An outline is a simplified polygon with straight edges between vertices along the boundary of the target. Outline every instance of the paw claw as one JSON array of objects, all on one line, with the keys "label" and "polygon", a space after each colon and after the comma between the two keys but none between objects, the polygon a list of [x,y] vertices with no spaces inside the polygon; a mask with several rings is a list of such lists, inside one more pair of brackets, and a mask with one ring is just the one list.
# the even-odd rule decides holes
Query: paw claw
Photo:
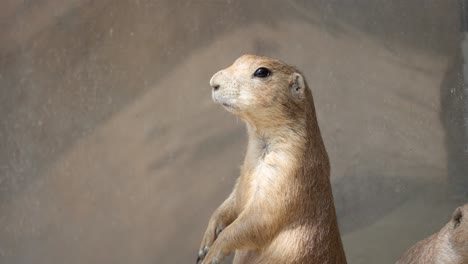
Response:
[{"label": "paw claw", "polygon": [[223,231],[224,227],[222,226],[218,226],[215,231],[215,237],[217,238],[222,231]]},{"label": "paw claw", "polygon": [[198,252],[197,261],[196,259],[196,264],[200,264],[204,259],[209,250],[209,247],[207,246],[206,245],[203,249]]},{"label": "paw claw", "polygon": [[203,256],[204,256],[208,253],[209,249],[208,245],[207,247],[206,245],[203,250]]}]

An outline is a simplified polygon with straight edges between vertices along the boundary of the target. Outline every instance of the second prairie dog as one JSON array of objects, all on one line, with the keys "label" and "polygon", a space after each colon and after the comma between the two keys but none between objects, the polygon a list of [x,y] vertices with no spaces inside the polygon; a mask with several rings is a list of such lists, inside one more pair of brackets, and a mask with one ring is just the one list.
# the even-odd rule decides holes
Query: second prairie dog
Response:
[{"label": "second prairie dog", "polygon": [[279,263],[283,264],[296,263],[345,264],[346,260],[338,227],[330,180],[330,168],[328,156],[322,139],[316,117],[312,94],[302,74],[296,68],[274,59],[252,55],[244,55],[235,61],[233,65],[216,73],[211,80],[213,100],[238,117],[246,123],[249,137],[246,155],[239,177],[231,194],[214,213],[211,218],[201,244],[197,263],[209,264],[220,263],[224,257],[235,251],[234,263]]},{"label": "second prairie dog", "polygon": [[468,264],[468,204],[465,204],[464,206],[457,208],[453,214],[451,219],[440,231],[425,239],[419,242],[409,249],[397,262],[397,264]]}]

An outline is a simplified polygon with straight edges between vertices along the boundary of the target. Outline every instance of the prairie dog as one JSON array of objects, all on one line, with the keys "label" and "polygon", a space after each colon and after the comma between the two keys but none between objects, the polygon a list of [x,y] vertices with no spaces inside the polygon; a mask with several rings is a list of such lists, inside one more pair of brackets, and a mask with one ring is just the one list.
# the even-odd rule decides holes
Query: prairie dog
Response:
[{"label": "prairie dog", "polygon": [[450,220],[440,231],[425,239],[417,243],[406,252],[396,263],[399,264],[468,264],[468,204],[457,208],[454,212]]},{"label": "prairie dog", "polygon": [[346,260],[338,227],[330,180],[330,166],[328,156],[320,132],[316,117],[312,94],[301,72],[294,67],[274,59],[252,55],[244,55],[237,59],[233,65],[214,74],[210,81],[213,100],[238,117],[246,123],[248,134],[248,145],[241,173],[231,194],[212,215],[200,247],[197,263],[210,264],[220,263],[224,257],[235,251],[234,263],[263,263],[276,264],[299,263],[344,264]]}]

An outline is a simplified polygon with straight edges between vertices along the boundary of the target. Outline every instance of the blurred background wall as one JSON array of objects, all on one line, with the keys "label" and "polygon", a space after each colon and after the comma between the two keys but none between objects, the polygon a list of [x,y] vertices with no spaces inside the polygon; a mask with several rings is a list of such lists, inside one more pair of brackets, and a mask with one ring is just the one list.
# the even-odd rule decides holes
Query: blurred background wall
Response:
[{"label": "blurred background wall", "polygon": [[192,263],[211,213],[227,197],[239,172],[247,139],[244,124],[212,102],[208,81],[214,72],[229,65],[241,54],[250,53],[275,57],[297,66],[304,72],[314,94],[319,121],[332,164],[332,183],[341,231],[349,263],[392,263],[411,245],[442,227],[458,205],[468,202],[468,103],[463,83],[462,34],[466,7],[462,1],[422,0],[262,0],[254,1],[210,0],[188,1],[160,0],[108,1],[74,0],[64,1],[52,0],[30,1],[4,0],[0,7],[0,263]]}]

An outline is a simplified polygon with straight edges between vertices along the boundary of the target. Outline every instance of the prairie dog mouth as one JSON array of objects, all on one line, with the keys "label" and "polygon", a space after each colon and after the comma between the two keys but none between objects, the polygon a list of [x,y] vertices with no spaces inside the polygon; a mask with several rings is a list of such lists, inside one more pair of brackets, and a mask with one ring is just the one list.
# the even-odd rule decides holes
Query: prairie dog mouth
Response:
[{"label": "prairie dog mouth", "polygon": [[214,102],[221,105],[227,110],[231,112],[237,109],[238,95],[240,94],[236,91],[220,91],[212,90],[212,98]]},{"label": "prairie dog mouth", "polygon": [[219,103],[221,105],[227,110],[231,112],[236,111],[239,109],[237,108],[235,103],[233,102],[228,102],[220,100],[220,101],[216,102]]},{"label": "prairie dog mouth", "polygon": [[220,104],[225,107],[229,108],[233,108],[236,100],[232,98],[226,98],[221,96],[217,96],[213,94],[213,101],[216,103]]}]

